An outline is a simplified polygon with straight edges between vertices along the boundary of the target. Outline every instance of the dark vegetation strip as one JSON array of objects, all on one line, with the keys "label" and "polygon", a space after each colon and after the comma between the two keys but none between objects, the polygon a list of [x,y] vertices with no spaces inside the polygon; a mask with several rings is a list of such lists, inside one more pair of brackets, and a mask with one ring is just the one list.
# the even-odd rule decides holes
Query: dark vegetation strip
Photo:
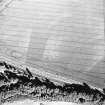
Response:
[{"label": "dark vegetation strip", "polygon": [[0,74],[0,89],[1,103],[3,103],[7,101],[12,101],[16,99],[16,96],[18,96],[18,98],[25,97],[27,97],[31,99],[37,100],[52,101],[65,101],[69,102],[84,103],[86,102],[93,103],[93,105],[104,105],[105,103],[105,90],[104,88],[102,93],[100,90],[91,88],[88,84],[84,83],[83,84],[79,84],[71,83],[73,84],[67,83],[62,84],[64,85],[58,85],[51,81],[50,79],[46,78],[40,78],[37,76],[33,76],[29,69],[27,67],[26,70],[19,69],[19,68],[9,64],[3,61],[0,63],[1,70],[2,69],[4,69],[3,74],[1,71]]}]

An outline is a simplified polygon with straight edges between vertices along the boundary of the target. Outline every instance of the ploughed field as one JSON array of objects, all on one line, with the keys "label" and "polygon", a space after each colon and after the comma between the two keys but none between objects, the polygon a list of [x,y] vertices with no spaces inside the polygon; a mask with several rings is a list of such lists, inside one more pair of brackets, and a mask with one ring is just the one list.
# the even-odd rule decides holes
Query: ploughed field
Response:
[{"label": "ploughed field", "polygon": [[[21,65],[25,65],[29,67],[37,68],[40,72],[40,70],[71,79],[76,80],[80,82],[85,82],[96,87],[103,88],[105,87],[105,72],[104,53],[105,55],[104,46],[104,27],[103,4],[103,0],[93,0],[95,1],[89,0],[54,0],[52,1],[48,0],[44,1],[40,0],[12,0],[12,2],[8,3],[10,5],[3,5],[0,14],[0,54],[3,56],[15,61]],[[34,68],[33,71],[34,73]]]}]

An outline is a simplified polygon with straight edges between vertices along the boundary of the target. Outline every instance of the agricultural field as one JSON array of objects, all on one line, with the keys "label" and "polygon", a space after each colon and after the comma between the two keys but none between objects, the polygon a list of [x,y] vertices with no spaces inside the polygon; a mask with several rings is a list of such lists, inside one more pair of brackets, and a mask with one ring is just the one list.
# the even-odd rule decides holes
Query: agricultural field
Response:
[{"label": "agricultural field", "polygon": [[17,65],[21,68],[28,67],[32,73],[37,74],[53,79],[57,81],[69,82],[82,83],[84,82],[92,86],[102,90],[105,86],[105,56],[104,23],[104,18],[103,14],[104,14],[103,0],[52,0],[54,1],[48,0],[4,0],[0,2],[0,58],[4,58]]}]

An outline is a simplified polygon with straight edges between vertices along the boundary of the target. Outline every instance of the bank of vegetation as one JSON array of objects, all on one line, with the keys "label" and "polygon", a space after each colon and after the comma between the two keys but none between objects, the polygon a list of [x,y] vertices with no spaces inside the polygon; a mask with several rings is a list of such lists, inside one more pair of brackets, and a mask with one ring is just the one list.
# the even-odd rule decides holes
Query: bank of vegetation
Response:
[{"label": "bank of vegetation", "polygon": [[104,91],[97,90],[99,89],[94,89],[91,87],[86,83],[85,82],[81,84],[71,83],[72,84],[68,83],[58,84],[58,85],[54,83],[54,82],[47,78],[41,77],[37,75],[36,76],[32,74],[28,68],[27,68],[24,70],[9,64],[3,61],[1,62],[0,63],[0,69],[4,72],[0,72],[0,93],[1,103],[4,103],[8,101],[15,101],[19,99],[23,99],[27,98],[32,99],[38,101],[38,100],[49,101],[62,101],[80,103],[85,103],[85,102],[90,104],[91,105],[104,105],[105,103],[105,89],[102,90]]}]

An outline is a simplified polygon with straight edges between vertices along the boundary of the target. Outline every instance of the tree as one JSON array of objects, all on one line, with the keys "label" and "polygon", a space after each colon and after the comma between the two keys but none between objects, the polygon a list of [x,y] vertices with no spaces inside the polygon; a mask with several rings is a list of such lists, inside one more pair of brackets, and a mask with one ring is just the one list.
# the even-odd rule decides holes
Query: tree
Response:
[{"label": "tree", "polygon": [[105,95],[105,88],[103,88],[103,92]]},{"label": "tree", "polygon": [[32,73],[31,73],[27,67],[26,66],[26,70],[28,74],[29,79],[30,78],[33,77]]},{"label": "tree", "polygon": [[84,87],[90,89],[90,87],[87,83],[83,82],[83,86],[86,86]]}]

